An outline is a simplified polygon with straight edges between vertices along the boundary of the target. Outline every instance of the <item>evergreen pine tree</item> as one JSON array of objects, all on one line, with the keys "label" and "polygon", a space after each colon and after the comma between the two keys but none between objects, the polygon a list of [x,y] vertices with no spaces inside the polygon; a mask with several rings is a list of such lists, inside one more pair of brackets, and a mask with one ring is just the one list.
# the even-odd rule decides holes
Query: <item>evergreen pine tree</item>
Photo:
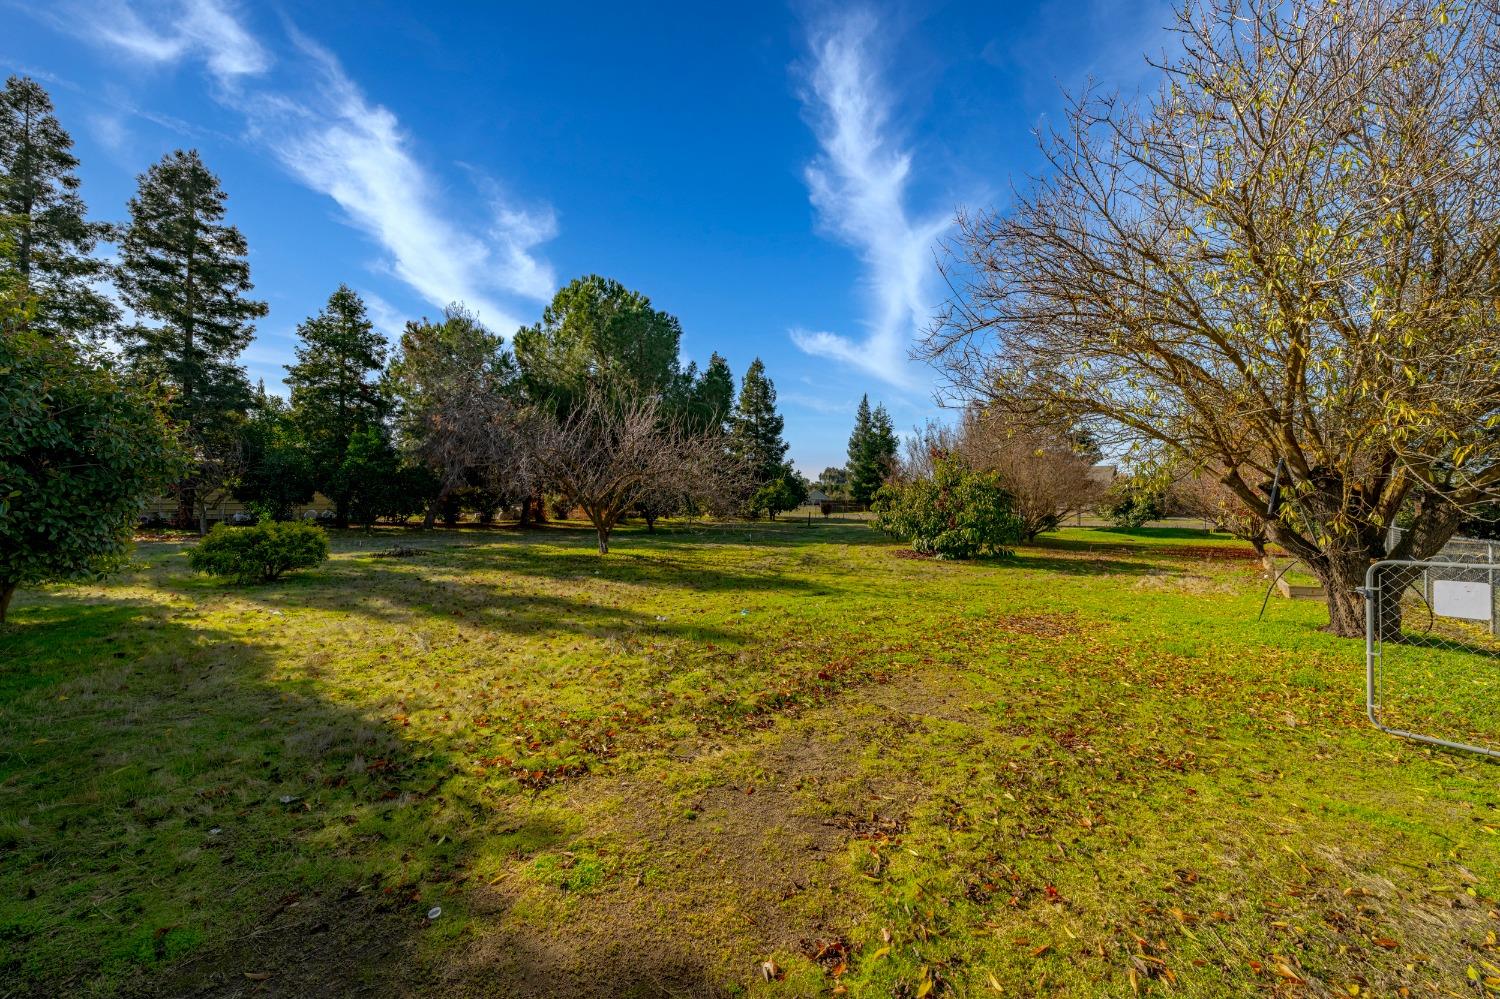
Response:
[{"label": "evergreen pine tree", "polygon": [[867,395],[862,398],[856,416],[856,423],[848,444],[848,480],[850,495],[858,503],[868,505],[889,474],[894,464],[898,445],[891,418],[883,405],[879,405],[871,412]]},{"label": "evergreen pine tree", "polygon": [[297,507],[311,500],[316,489],[314,464],[301,434],[293,422],[286,402],[277,396],[268,395],[261,383],[257,388],[250,412],[240,431],[234,482],[231,487],[234,497],[248,506],[260,519],[291,520]]},{"label": "evergreen pine tree", "polygon": [[857,470],[864,458],[871,428],[871,412],[867,394],[864,394],[857,409],[855,425],[850,436],[847,449],[848,461],[846,467],[851,477],[855,477]]},{"label": "evergreen pine tree", "polygon": [[91,256],[97,241],[109,227],[86,221],[71,138],[56,118],[47,91],[30,78],[10,76],[0,92],[0,284],[28,303],[28,313],[20,324],[51,338],[99,339],[119,319],[116,307],[90,283],[107,269],[105,263]]},{"label": "evergreen pine tree", "polygon": [[757,357],[744,374],[740,392],[731,420],[729,445],[731,454],[749,469],[755,487],[759,487],[789,473],[783,458],[789,446],[781,437],[785,422],[776,410],[776,393],[773,383],[766,377],[764,363]]},{"label": "evergreen pine tree", "polygon": [[725,359],[715,351],[703,373],[693,382],[689,406],[689,423],[695,430],[723,432],[734,406],[734,383],[732,373]]},{"label": "evergreen pine tree", "polygon": [[568,413],[589,386],[604,387],[622,396],[660,395],[670,404],[685,394],[678,356],[682,330],[677,318],[653,307],[649,297],[626,288],[618,282],[590,274],[560,288],[536,325],[519,328],[513,339],[513,350],[528,392],[535,401]]},{"label": "evergreen pine tree", "polygon": [[235,360],[254,335],[253,320],[267,314],[266,304],[246,297],[251,288],[246,242],[237,228],[224,224],[226,195],[217,178],[205,166],[196,151],[174,151],[139,177],[138,194],[129,201],[130,218],[121,237],[117,282],[125,303],[143,321],[120,331],[126,355],[138,373],[158,381],[172,392],[168,411],[195,456],[195,469],[178,486],[178,523],[191,522],[198,493],[213,486],[214,469],[222,467],[252,394],[244,371]]},{"label": "evergreen pine tree", "polygon": [[353,290],[341,285],[318,314],[302,322],[297,329],[302,342],[295,350],[297,362],[287,367],[292,416],[309,448],[317,474],[317,486],[335,502],[336,526],[347,527],[351,494],[344,486],[347,478],[338,474],[355,433],[381,424],[389,410],[389,402],[380,380],[369,376],[380,373],[387,353],[383,337],[375,331],[361,299]]},{"label": "evergreen pine tree", "polygon": [[226,195],[217,178],[205,166],[196,151],[174,151],[140,176],[138,193],[129,203],[130,220],[122,233],[118,281],[122,298],[143,321],[121,332],[127,355],[138,369],[163,381],[173,392],[171,415],[194,438],[208,438],[248,406],[251,394],[245,372],[234,361],[254,336],[253,320],[267,314],[266,304],[246,297],[251,288],[246,242],[237,228],[224,224]]}]

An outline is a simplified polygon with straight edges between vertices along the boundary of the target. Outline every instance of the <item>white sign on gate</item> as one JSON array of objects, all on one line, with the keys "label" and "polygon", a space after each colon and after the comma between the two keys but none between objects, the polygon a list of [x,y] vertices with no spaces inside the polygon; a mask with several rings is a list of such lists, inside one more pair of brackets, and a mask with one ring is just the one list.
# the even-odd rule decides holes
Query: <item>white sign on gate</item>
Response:
[{"label": "white sign on gate", "polygon": [[1490,621],[1492,614],[1492,587],[1487,583],[1439,579],[1432,582],[1433,610],[1436,615],[1471,620]]}]

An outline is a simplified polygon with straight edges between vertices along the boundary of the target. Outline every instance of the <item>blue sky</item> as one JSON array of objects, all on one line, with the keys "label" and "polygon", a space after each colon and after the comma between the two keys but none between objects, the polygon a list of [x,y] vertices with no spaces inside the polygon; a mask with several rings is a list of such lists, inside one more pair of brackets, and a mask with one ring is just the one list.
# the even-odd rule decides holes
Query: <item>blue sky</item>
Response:
[{"label": "blue sky", "polygon": [[253,281],[272,309],[242,359],[252,374],[278,389],[298,325],[343,281],[363,293],[384,332],[461,299],[503,334],[535,320],[556,286],[581,273],[603,273],[642,291],[684,323],[684,357],[703,362],[717,349],[738,375],[759,355],[778,388],[793,459],[807,475],[841,462],[859,395],[885,402],[902,431],[935,414],[932,373],[905,358],[912,338],[945,295],[932,255],[958,206],[1004,208],[1010,188],[1038,167],[1032,130],[1059,111],[1062,91],[1094,80],[1131,91],[1150,78],[1142,56],[1167,44],[1165,3],[1117,0],[933,5],[691,4],[420,4],[372,0],[277,4],[71,0],[20,4],[0,0],[0,68],[43,81],[77,144],[85,197],[95,218],[121,219],[139,171],[175,147],[197,147],[230,194],[230,217],[250,240]]}]

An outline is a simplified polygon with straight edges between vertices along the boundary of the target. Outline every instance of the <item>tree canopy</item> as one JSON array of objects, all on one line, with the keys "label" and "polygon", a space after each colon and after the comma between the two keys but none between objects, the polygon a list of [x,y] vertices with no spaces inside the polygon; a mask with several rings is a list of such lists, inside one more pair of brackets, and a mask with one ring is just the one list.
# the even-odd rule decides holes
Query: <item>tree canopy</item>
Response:
[{"label": "tree canopy", "polygon": [[230,413],[243,412],[251,396],[248,382],[236,359],[254,335],[253,320],[267,314],[266,304],[248,297],[251,287],[246,241],[237,228],[224,222],[227,198],[216,176],[209,171],[196,151],[173,151],[139,177],[139,191],[129,202],[130,219],[122,232],[117,280],[122,299],[141,320],[122,331],[126,353],[138,369],[162,381],[173,393],[170,412],[191,435],[203,435]]},{"label": "tree canopy", "polygon": [[96,341],[109,332],[118,318],[118,310],[92,283],[106,271],[106,263],[92,255],[99,238],[107,233],[108,226],[88,221],[76,171],[79,162],[72,152],[73,140],[54,115],[53,105],[46,91],[31,78],[10,76],[0,92],[0,283],[9,278],[13,293],[24,293],[33,304],[26,325],[43,335]]},{"label": "tree canopy", "polygon": [[149,392],[118,379],[103,368],[81,359],[70,345],[52,341],[34,332],[9,332],[0,337],[0,622],[18,586],[70,578],[103,570],[126,549],[142,504],[177,472],[180,452],[162,409]]},{"label": "tree canopy", "polygon": [[946,269],[958,293],[922,346],[960,395],[980,399],[1014,420],[1083,427],[1107,447],[1158,450],[1218,476],[1248,510],[1266,517],[1266,486],[1282,464],[1285,502],[1267,524],[1273,538],[1324,580],[1335,632],[1362,633],[1362,601],[1356,591],[1398,513],[1411,512],[1411,526],[1393,556],[1423,558],[1447,540],[1469,506],[1500,484],[1500,325],[1495,314],[1500,290],[1500,116],[1496,113],[1500,18],[1491,4],[1449,9],[1411,0],[1246,4],[1228,0],[1192,0],[1177,15],[1181,53],[1160,66],[1161,89],[1145,103],[1086,92],[1043,143],[1047,171],[1002,214],[965,214]]},{"label": "tree canopy", "polygon": [[783,440],[784,418],[777,412],[775,386],[766,375],[764,363],[757,357],[746,371],[730,422],[729,449],[734,458],[745,468],[757,487],[782,476],[786,470],[784,458],[789,445]]},{"label": "tree canopy", "polygon": [[537,324],[517,330],[513,343],[516,359],[529,394],[534,400],[567,411],[590,387],[605,388],[616,394],[673,398],[683,393],[683,377],[678,358],[682,328],[674,316],[654,308],[649,298],[610,279],[590,275],[573,280],[558,291]]},{"label": "tree canopy", "polygon": [[848,488],[851,496],[856,502],[868,505],[891,472],[895,464],[899,445],[890,416],[883,405],[878,405],[872,412],[867,395],[863,395],[857,411],[856,422],[848,443]]},{"label": "tree canopy", "polygon": [[360,297],[346,286],[339,286],[319,313],[302,322],[297,329],[301,342],[295,349],[296,363],[287,367],[291,401],[291,414],[307,446],[319,489],[335,501],[337,526],[348,526],[351,496],[344,485],[349,480],[339,472],[355,434],[381,424],[390,410],[389,400],[380,379],[386,351],[384,338],[375,331]]},{"label": "tree canopy", "polygon": [[441,322],[408,322],[387,373],[397,405],[398,442],[404,451],[432,473],[435,490],[426,521],[433,524],[439,509],[464,488],[477,487],[500,499],[528,501],[536,487],[526,439],[531,431],[524,409],[517,367],[501,337],[487,329],[473,314],[456,305],[447,309]]}]

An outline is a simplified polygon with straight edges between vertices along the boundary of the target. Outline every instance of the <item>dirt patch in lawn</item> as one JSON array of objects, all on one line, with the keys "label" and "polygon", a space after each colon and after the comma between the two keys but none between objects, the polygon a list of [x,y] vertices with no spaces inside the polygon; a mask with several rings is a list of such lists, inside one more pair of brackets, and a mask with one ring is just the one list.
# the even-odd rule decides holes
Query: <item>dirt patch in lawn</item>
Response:
[{"label": "dirt patch in lawn", "polygon": [[390,894],[379,890],[337,897],[289,895],[254,930],[159,977],[124,984],[119,995],[131,997],[199,996],[217,999],[258,996],[334,996],[419,994],[432,983],[422,966],[409,957],[414,937],[425,930],[428,921],[413,915],[411,906],[399,906]]},{"label": "dirt patch in lawn", "polygon": [[854,874],[840,860],[852,843],[889,842],[905,832],[910,806],[922,789],[855,777],[857,755],[892,738],[892,725],[921,723],[892,716],[880,702],[890,701],[921,712],[950,705],[951,692],[935,700],[917,677],[862,689],[853,696],[863,704],[822,707],[755,736],[751,743],[722,744],[705,740],[679,756],[681,771],[662,765],[639,773],[588,779],[570,788],[564,807],[589,816],[590,839],[570,849],[608,854],[611,872],[598,889],[569,897],[519,876],[507,877],[496,889],[496,904],[484,930],[445,961],[451,992],[482,991],[518,997],[652,995],[712,996],[761,974],[762,964],[773,956],[802,955],[830,987],[844,971],[846,933],[861,915],[849,907],[859,895],[846,881]]},{"label": "dirt patch in lawn", "polygon": [[1164,546],[1154,551],[1152,555],[1215,562],[1251,562],[1258,561],[1260,557],[1253,548],[1248,543],[1241,545],[1202,545]]},{"label": "dirt patch in lawn", "polygon": [[1034,614],[1012,614],[1000,615],[992,619],[994,627],[999,630],[1012,633],[1045,638],[1060,638],[1072,636],[1080,630],[1076,617],[1072,614],[1036,613]]},{"label": "dirt patch in lawn", "polygon": [[1202,595],[1231,594],[1238,592],[1244,587],[1240,578],[1221,578],[1193,573],[1166,572],[1154,572],[1135,581],[1133,585],[1137,590],[1170,591]]}]

